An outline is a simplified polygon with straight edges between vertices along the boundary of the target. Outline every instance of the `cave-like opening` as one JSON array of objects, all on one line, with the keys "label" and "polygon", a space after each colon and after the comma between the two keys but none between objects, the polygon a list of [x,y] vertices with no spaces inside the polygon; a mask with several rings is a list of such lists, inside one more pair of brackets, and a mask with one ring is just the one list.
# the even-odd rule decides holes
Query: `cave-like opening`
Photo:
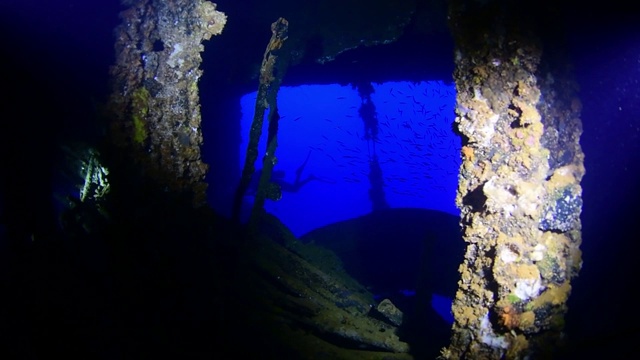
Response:
[{"label": "cave-like opening", "polygon": [[[322,64],[308,58],[288,69],[278,93],[279,129],[273,180],[282,187],[282,199],[266,202],[265,209],[276,216],[304,242],[313,242],[331,249],[342,259],[348,272],[376,295],[377,300],[390,299],[408,316],[403,336],[415,343],[426,337],[435,339],[433,349],[416,350],[428,353],[436,351],[447,341],[451,319],[450,309],[463,248],[459,227],[459,213],[455,203],[461,142],[454,125],[455,87],[452,81],[453,61],[453,42],[447,35],[429,41],[409,31],[394,43],[349,50]],[[227,94],[216,99],[224,120],[216,119],[216,125],[229,131],[224,135],[214,134],[216,141],[205,143],[204,153],[210,157],[210,203],[219,213],[230,215],[232,190],[239,181],[255,107],[257,79],[246,84],[235,84]],[[266,146],[267,122],[266,117],[256,167],[259,171]],[[246,218],[251,208],[256,182],[245,197]],[[203,89],[203,104],[207,102],[207,90]],[[205,116],[203,126],[206,135],[208,124]]]}]

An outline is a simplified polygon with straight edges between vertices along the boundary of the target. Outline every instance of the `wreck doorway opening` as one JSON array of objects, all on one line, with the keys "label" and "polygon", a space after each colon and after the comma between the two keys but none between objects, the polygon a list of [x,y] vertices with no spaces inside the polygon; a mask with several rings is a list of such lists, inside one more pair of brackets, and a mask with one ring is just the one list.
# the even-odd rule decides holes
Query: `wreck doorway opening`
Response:
[{"label": "wreck doorway opening", "polygon": [[[455,199],[460,156],[461,139],[454,129],[455,87],[453,83],[453,41],[448,35],[425,38],[423,34],[407,33],[395,42],[345,51],[332,60],[320,63],[310,58],[291,66],[285,75],[277,99],[280,121],[272,180],[284,188],[280,201],[266,200],[266,211],[275,215],[303,242],[311,242],[333,250],[341,259],[347,273],[368,288],[378,302],[389,298],[411,321],[403,325],[403,338],[411,343],[417,354],[433,357],[448,342],[451,326],[451,298],[455,295],[459,265],[464,251]],[[230,213],[229,196],[236,189],[244,162],[251,123],[256,105],[257,78],[250,84],[239,84],[208,97],[206,88],[202,92],[203,98],[216,99],[218,104],[203,102],[205,143],[205,153],[212,154],[204,161],[211,165],[209,201],[214,209],[223,214]],[[219,120],[214,134],[206,119],[207,111],[225,109],[222,115],[209,115]],[[257,169],[261,168],[266,146],[264,139],[258,149]],[[245,199],[246,220],[253,200],[250,189]],[[262,134],[263,140],[267,133],[267,113]],[[207,81],[207,70],[202,79]]]},{"label": "wreck doorway opening", "polygon": [[[331,249],[340,257],[347,272],[372,292],[377,302],[388,299],[404,313],[403,336],[421,354],[432,355],[447,342],[453,318],[450,311],[458,277],[457,268],[462,261],[463,247],[459,223],[459,212],[455,204],[460,155],[461,139],[454,129],[455,88],[449,71],[446,75],[421,72],[418,60],[410,67],[399,64],[403,59],[375,64],[376,60],[397,57],[401,54],[370,56],[371,52],[390,51],[379,45],[379,49],[354,50],[348,59],[336,59],[334,64],[296,66],[285,76],[278,94],[279,125],[276,158],[272,180],[282,187],[282,199],[265,203],[265,211],[277,216],[302,242],[311,242]],[[239,99],[241,116],[238,167],[243,166],[257,93],[248,91]],[[259,172],[266,147],[267,115],[265,119],[256,167]],[[249,216],[257,180],[245,197],[245,221]],[[412,46],[404,56],[424,55]],[[426,338],[433,340],[430,349],[419,349]],[[354,72],[354,66],[374,70]],[[370,53],[360,59],[357,53]],[[398,69],[397,75],[389,67]]]}]

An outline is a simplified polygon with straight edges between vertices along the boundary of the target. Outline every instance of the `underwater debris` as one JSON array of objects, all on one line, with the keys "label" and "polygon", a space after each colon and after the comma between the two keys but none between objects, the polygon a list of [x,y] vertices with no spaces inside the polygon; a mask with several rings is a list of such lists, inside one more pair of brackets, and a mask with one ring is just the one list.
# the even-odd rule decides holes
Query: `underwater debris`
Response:
[{"label": "underwater debris", "polygon": [[84,181],[80,193],[80,202],[89,199],[96,201],[102,198],[108,194],[110,189],[110,185],[108,180],[109,170],[100,163],[99,159],[99,155],[96,150],[90,149],[88,152],[89,159],[83,161],[82,168],[82,172],[84,176]]},{"label": "underwater debris", "polygon": [[402,311],[397,308],[389,299],[383,299],[378,305],[376,309],[387,321],[396,326],[401,326],[403,319],[403,315]]},{"label": "underwater debris", "polygon": [[[243,309],[234,321],[252,325],[253,331],[260,339],[266,339],[267,347],[287,346],[288,354],[295,354],[294,358],[317,358],[317,353],[323,353],[323,357],[341,359],[411,359],[409,345],[400,339],[397,325],[373,315],[374,305],[373,295],[345,271],[339,258],[330,250],[313,244],[302,244],[274,215],[266,214],[261,219],[260,237],[252,237],[246,255],[250,266],[239,268],[236,280],[240,297],[251,300],[251,306]],[[391,303],[387,301],[380,304],[377,308],[397,318],[398,314]]]}]

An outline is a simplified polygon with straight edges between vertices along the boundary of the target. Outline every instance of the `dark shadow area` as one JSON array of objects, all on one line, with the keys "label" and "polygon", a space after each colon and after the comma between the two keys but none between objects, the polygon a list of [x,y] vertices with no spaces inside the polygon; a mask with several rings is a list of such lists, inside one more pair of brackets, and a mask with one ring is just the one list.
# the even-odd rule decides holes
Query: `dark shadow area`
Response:
[{"label": "dark shadow area", "polygon": [[427,40],[423,34],[416,33],[409,28],[397,41],[387,44],[368,47],[361,47],[347,51],[337,56],[335,60],[322,64],[312,61],[304,61],[291,68],[284,79],[283,86],[293,86],[307,84],[323,84],[338,83],[344,85],[366,82],[413,81],[418,82],[428,80],[441,80],[447,82],[451,81],[453,70],[453,41],[447,33],[431,34]]},{"label": "dark shadow area", "polygon": [[458,217],[438,211],[419,209],[381,209],[364,216],[330,225],[313,231],[301,237],[301,241],[325,247],[335,252],[341,260],[346,271],[376,296],[377,302],[387,298],[404,313],[404,320],[400,330],[401,338],[409,343],[416,358],[435,358],[449,340],[451,325],[433,309],[431,304],[433,294],[453,299],[457,288],[458,266],[462,262],[464,247]]},{"label": "dark shadow area", "polygon": [[640,246],[632,230],[640,215],[637,205],[640,201],[640,192],[637,186],[640,180],[640,169],[635,155],[640,151],[640,67],[640,30],[637,25],[640,20],[639,12],[623,7],[617,9],[613,3],[611,7],[574,19],[570,40],[576,76],[579,83],[584,131],[580,140],[585,156],[586,174],[582,182],[584,204],[581,216],[583,228],[583,266],[578,278],[574,281],[566,318],[568,338],[571,342],[571,358],[597,357],[630,358],[635,354],[640,338],[640,314],[628,310],[636,306],[636,299],[624,295],[640,273],[637,267],[637,256]]}]

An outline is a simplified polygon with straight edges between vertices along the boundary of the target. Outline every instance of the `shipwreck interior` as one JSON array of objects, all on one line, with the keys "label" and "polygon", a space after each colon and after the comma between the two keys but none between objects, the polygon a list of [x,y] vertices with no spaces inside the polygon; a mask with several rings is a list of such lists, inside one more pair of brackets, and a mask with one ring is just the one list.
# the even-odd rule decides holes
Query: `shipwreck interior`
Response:
[{"label": "shipwreck interior", "polygon": [[[455,206],[460,140],[452,125],[455,89],[452,79],[452,39],[444,29],[434,30],[428,40],[413,23],[395,40],[344,50],[330,60],[318,61],[327,49],[342,38],[327,39],[322,26],[304,45],[302,59],[288,68],[277,95],[280,119],[278,131],[277,163],[271,179],[282,187],[282,199],[264,203],[266,211],[278,217],[289,230],[304,243],[314,243],[333,250],[340,258],[346,271],[369,290],[378,302],[386,298],[405,313],[404,338],[414,338],[412,350],[416,356],[435,356],[448,339],[452,317],[450,309],[463,248],[459,227],[459,211]],[[218,69],[226,59],[247,58],[247,64],[233,63],[240,75],[226,87],[202,85],[203,133],[217,139],[203,147],[203,157],[210,165],[208,202],[219,213],[231,217],[233,193],[240,179],[256,102],[255,70],[258,57],[238,56],[233,52],[249,52],[255,49],[220,46],[230,54],[204,59],[202,84],[219,82],[215,75],[207,76],[207,68]],[[258,24],[270,24],[270,16],[254,20],[252,31],[242,21],[226,29],[232,34],[237,30],[252,34],[261,31],[268,35]],[[256,177],[243,200],[243,222],[247,222],[258,183]],[[206,121],[207,116],[212,118],[229,117],[238,120],[223,124]],[[444,7],[432,22],[444,23]],[[419,337],[430,337],[429,346],[420,346]],[[264,135],[259,144],[260,152],[268,147]],[[361,37],[371,37],[366,28]],[[266,120],[262,131],[268,132]],[[258,175],[262,166],[256,165]]]},{"label": "shipwreck interior", "polygon": [[612,2],[607,9],[547,1],[515,5],[508,1],[416,0],[385,2],[350,0],[313,2],[279,1],[130,0],[101,4],[65,0],[58,3],[37,0],[28,3],[8,2],[0,6],[0,31],[9,35],[1,55],[5,104],[2,109],[0,199],[0,341],[2,357],[36,359],[58,356],[109,359],[173,358],[350,359],[580,359],[588,355],[622,359],[633,353],[640,336],[633,292],[638,244],[629,235],[637,218],[640,129],[640,18]]}]

